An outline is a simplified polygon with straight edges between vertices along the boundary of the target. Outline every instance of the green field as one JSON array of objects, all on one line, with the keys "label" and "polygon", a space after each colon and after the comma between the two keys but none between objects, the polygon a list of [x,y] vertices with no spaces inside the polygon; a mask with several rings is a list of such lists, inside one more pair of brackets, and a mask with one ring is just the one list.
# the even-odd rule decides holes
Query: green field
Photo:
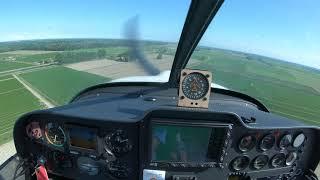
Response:
[{"label": "green field", "polygon": [[206,69],[212,71],[214,75],[214,82],[233,90],[245,93],[258,99],[264,103],[272,112],[309,123],[313,124],[320,125],[320,116],[319,112],[320,102],[320,72],[313,69],[290,63],[256,55],[217,49],[199,49],[193,56],[193,61],[197,64],[190,68]]},{"label": "green field", "polygon": [[74,96],[80,91],[85,88],[90,86],[109,81],[110,79],[96,75],[78,71],[64,67],[60,66],[52,68],[23,74],[19,75],[32,86],[31,87],[38,91],[41,94],[54,104],[59,105],[65,104]]},{"label": "green field", "polygon": [[0,61],[0,72],[11,70],[16,69],[27,67],[28,67],[32,65],[16,62]]},{"label": "green field", "polygon": [[[6,76],[6,78],[1,77],[1,80],[4,80],[4,81],[0,81],[0,122],[1,126],[0,131],[0,144],[9,141],[12,137],[12,132],[14,123],[17,118],[23,114],[30,111],[42,108],[38,100],[26,89],[15,79],[11,79],[13,76]],[[4,79],[9,79],[5,80]]]},{"label": "green field", "polygon": [[0,81],[9,79],[14,78],[10,75],[2,75],[4,76],[0,76]]}]

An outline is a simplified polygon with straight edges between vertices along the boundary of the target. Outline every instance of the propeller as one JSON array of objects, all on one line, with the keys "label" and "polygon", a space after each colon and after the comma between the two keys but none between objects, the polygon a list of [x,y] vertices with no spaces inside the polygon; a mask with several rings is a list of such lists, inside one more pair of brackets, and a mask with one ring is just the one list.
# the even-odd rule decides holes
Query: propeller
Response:
[{"label": "propeller", "polygon": [[156,67],[146,58],[141,49],[141,47],[139,39],[139,17],[136,15],[128,20],[125,25],[124,28],[124,36],[126,40],[127,44],[125,44],[129,47],[129,51],[130,57],[132,57],[135,59],[139,66],[143,68],[145,72],[146,72],[150,75],[154,76],[159,74],[160,70]]}]

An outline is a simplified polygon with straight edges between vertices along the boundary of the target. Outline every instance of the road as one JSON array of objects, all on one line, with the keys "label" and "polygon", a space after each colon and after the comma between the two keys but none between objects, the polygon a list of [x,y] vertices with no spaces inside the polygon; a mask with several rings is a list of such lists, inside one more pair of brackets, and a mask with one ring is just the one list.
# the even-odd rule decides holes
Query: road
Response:
[{"label": "road", "polygon": [[47,67],[56,65],[56,63],[49,63],[47,64],[39,65],[27,67],[15,69],[5,71],[1,71],[0,74],[0,76],[10,75],[10,74],[14,73],[27,72],[36,70],[40,70]]},{"label": "road", "polygon": [[48,108],[56,107],[54,105],[40,94],[36,91],[30,86],[25,82],[24,81],[22,78],[18,77],[18,75],[14,74],[11,75],[17,80],[31,93],[42,102],[46,105],[47,109]]}]

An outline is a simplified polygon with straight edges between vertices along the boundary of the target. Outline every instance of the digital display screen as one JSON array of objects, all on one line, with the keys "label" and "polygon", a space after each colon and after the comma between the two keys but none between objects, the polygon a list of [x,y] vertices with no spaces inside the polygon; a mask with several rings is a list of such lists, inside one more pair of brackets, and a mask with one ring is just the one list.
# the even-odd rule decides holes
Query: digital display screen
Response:
[{"label": "digital display screen", "polygon": [[83,148],[91,150],[95,150],[96,148],[97,142],[96,131],[93,129],[86,128],[82,127],[72,127],[69,129],[70,145],[74,147]]},{"label": "digital display screen", "polygon": [[153,124],[152,127],[151,159],[152,161],[163,162],[211,162],[212,158],[208,152],[212,148],[210,147],[213,143],[216,129],[211,127],[191,126],[171,125]]}]

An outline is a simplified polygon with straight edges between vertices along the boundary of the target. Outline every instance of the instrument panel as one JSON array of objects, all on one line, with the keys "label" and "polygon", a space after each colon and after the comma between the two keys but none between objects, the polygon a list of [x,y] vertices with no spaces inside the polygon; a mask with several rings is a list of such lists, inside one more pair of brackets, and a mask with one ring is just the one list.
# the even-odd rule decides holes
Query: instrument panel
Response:
[{"label": "instrument panel", "polygon": [[26,161],[32,173],[38,162],[44,162],[50,177],[60,177],[72,179],[137,179],[194,180],[219,179],[232,180],[253,179],[257,180],[288,179],[301,179],[315,168],[319,161],[318,153],[320,146],[317,142],[319,134],[317,127],[305,125],[286,118],[274,115],[263,108],[262,104],[254,105],[255,101],[249,98],[245,100],[226,95],[214,94],[214,100],[209,104],[208,109],[196,108],[177,107],[176,89],[165,89],[154,87],[146,87],[142,92],[141,87],[124,87],[111,87],[85,94],[77,101],[61,107],[29,113],[17,120],[14,130],[14,140],[18,155]]},{"label": "instrument panel", "polygon": [[[31,163],[36,164],[40,157],[46,164],[48,172],[54,175],[70,178],[80,177],[78,176],[88,177],[103,178],[107,177],[112,178],[127,178],[137,176],[137,172],[130,170],[137,165],[138,159],[138,155],[137,150],[133,150],[134,146],[138,146],[137,140],[138,138],[138,134],[131,134],[136,131],[134,126],[126,125],[124,129],[122,124],[115,128],[115,126],[107,126],[103,128],[95,126],[89,126],[85,124],[78,124],[73,122],[63,123],[49,121],[41,119],[36,120],[33,120],[26,125],[27,142],[34,147],[28,147],[30,152],[29,152],[33,159],[30,159]],[[45,135],[40,137],[34,133],[37,129],[38,134],[43,134]]]},{"label": "instrument panel", "polygon": [[[244,132],[242,128],[237,127],[233,130],[237,137],[233,136],[232,148],[230,149],[230,153],[236,155],[235,157],[231,156],[228,156],[228,166],[232,175],[245,172],[247,175],[254,176],[258,175],[259,172],[264,171],[276,172],[278,170],[284,173],[275,177],[279,178],[291,178],[303,172],[305,157],[304,157],[310,149],[306,148],[307,144],[311,147],[311,142],[307,142],[306,133],[310,138],[314,135],[309,134],[308,130],[296,129],[289,129],[257,130]],[[242,133],[242,137],[238,135]]]},{"label": "instrument panel", "polygon": [[[230,115],[220,115],[215,118],[197,120],[181,118],[167,118],[152,116],[136,123],[99,123],[99,126],[85,123],[79,120],[67,118],[56,122],[36,118],[29,121],[25,126],[25,131],[28,135],[27,142],[34,146],[26,151],[34,157],[33,161],[37,161],[36,153],[45,159],[48,172],[54,175],[70,178],[89,178],[98,179],[108,177],[112,179],[137,179],[144,176],[143,172],[147,170],[156,173],[165,172],[166,176],[173,178],[186,177],[200,179],[207,179],[208,174],[216,174],[219,179],[242,179],[248,177],[254,179],[274,177],[282,179],[294,177],[302,173],[310,155],[312,140],[315,136],[310,129],[251,129],[237,123],[237,117]],[[34,149],[40,149],[37,153]],[[39,139],[40,134],[44,134]]]}]

